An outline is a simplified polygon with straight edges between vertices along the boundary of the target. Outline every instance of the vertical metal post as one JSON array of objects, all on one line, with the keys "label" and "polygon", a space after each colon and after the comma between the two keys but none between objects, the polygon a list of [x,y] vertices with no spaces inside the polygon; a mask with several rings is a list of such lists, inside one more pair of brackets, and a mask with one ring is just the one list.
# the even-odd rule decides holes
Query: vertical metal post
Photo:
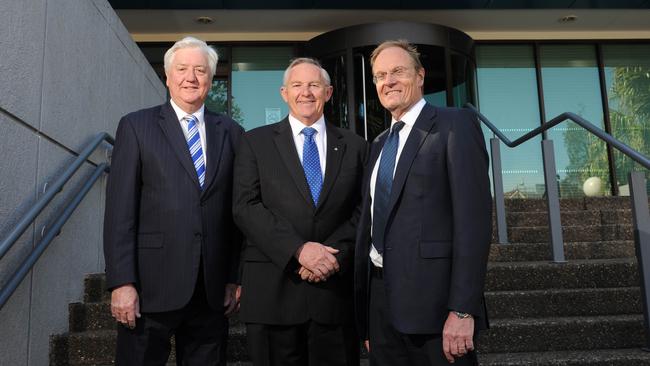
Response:
[{"label": "vertical metal post", "polygon": [[645,331],[646,333],[644,351],[650,351],[650,308],[649,304],[650,286],[650,252],[650,218],[646,188],[646,180],[643,173],[638,171],[629,173],[630,193],[632,208],[635,242],[637,259],[641,282],[641,291],[643,302],[643,310]]},{"label": "vertical metal post", "polygon": [[553,140],[545,139],[542,143],[544,174],[548,207],[548,216],[551,246],[553,258],[553,262],[558,263],[566,262],[564,252],[563,239],[560,214],[559,193],[556,177],[556,168],[554,154]]},{"label": "vertical metal post", "polygon": [[496,218],[498,241],[499,244],[508,244],[507,225],[504,200],[503,185],[502,168],[500,152],[500,140],[494,137],[490,139],[490,145],[492,161],[492,170]]}]

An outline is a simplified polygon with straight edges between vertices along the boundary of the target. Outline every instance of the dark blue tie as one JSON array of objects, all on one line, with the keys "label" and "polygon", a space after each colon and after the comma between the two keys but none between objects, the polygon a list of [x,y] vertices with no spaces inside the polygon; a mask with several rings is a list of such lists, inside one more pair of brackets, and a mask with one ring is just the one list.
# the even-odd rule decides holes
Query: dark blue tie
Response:
[{"label": "dark blue tie", "polygon": [[317,132],[315,128],[307,127],[302,130],[302,134],[304,135],[303,154],[303,168],[310,190],[314,204],[317,205],[322,185],[322,174],[318,150],[314,140],[314,134]]},{"label": "dark blue tie", "polygon": [[376,178],[374,195],[373,200],[373,210],[372,241],[374,246],[380,254],[384,252],[384,237],[389,213],[388,211],[394,171],[399,143],[399,133],[405,122],[399,121],[393,125],[388,137],[383,147]]}]

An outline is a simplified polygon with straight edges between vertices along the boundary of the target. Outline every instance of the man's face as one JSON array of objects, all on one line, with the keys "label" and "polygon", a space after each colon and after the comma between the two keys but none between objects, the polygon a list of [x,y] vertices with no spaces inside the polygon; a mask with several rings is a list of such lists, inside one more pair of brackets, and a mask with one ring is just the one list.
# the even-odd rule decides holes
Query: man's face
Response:
[{"label": "man's face", "polygon": [[193,113],[204,103],[211,86],[211,78],[207,56],[198,48],[185,48],[175,51],[170,68],[166,73],[167,78],[166,83],[173,101],[187,113]]},{"label": "man's face", "polygon": [[289,107],[291,115],[299,120],[305,125],[310,126],[322,116],[325,103],[329,100],[332,94],[332,87],[326,84],[325,80],[321,79],[321,73],[319,68],[312,64],[304,63],[296,66],[290,69],[286,84],[281,89],[281,93],[282,97]]},{"label": "man's face", "polygon": [[412,60],[406,51],[398,47],[392,47],[382,50],[374,61],[373,70],[373,75],[376,81],[376,90],[381,103],[386,109],[390,111],[393,117],[397,120],[415,104],[422,98],[422,87],[424,80],[424,69],[416,70]]}]

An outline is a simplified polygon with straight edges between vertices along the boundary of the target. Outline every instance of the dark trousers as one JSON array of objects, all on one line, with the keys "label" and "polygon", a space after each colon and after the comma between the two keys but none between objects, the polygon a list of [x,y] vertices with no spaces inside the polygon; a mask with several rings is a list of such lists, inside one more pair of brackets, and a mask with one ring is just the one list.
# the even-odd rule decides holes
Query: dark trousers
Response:
[{"label": "dark trousers", "polygon": [[202,276],[199,277],[193,296],[189,303],[182,309],[174,311],[158,313],[142,313],[142,317],[137,319],[135,329],[131,330],[124,326],[118,324],[118,332],[116,358],[115,365],[120,366],[134,366],[139,365],[163,366],[167,364],[171,348],[170,338],[174,334],[176,345],[176,364],[187,366],[226,366],[226,342],[228,331],[228,323],[222,311],[215,311],[208,305],[205,293]]},{"label": "dark trousers", "polygon": [[295,325],[271,325],[252,323],[246,323],[248,350],[254,366],[359,366],[359,357],[360,343],[353,325],[336,325],[320,324],[312,321],[303,324]]},{"label": "dark trousers", "polygon": [[[370,366],[435,366],[450,365],[444,355],[442,348],[442,334],[420,335],[405,334],[396,330],[391,323],[387,305],[386,293],[383,279],[378,271],[373,271],[371,282],[369,312],[369,332],[370,350],[369,354]],[[475,352],[471,352],[463,357],[455,359],[454,366],[474,366],[478,365]]]}]

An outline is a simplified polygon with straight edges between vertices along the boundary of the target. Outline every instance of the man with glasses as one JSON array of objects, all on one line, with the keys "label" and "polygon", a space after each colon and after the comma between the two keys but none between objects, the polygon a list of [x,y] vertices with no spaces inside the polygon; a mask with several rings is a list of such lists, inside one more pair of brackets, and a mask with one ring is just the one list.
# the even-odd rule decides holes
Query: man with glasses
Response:
[{"label": "man with glasses", "polygon": [[405,41],[387,41],[378,46],[371,55],[371,64],[379,100],[392,116],[390,128],[378,137],[372,144],[363,187],[363,201],[355,255],[355,303],[358,327],[368,346],[371,366],[477,364],[474,348],[477,330],[488,327],[483,297],[483,291],[491,233],[491,198],[488,175],[488,160],[482,133],[476,117],[471,111],[452,108],[438,108],[427,104],[423,97],[425,72],[416,49]]}]

